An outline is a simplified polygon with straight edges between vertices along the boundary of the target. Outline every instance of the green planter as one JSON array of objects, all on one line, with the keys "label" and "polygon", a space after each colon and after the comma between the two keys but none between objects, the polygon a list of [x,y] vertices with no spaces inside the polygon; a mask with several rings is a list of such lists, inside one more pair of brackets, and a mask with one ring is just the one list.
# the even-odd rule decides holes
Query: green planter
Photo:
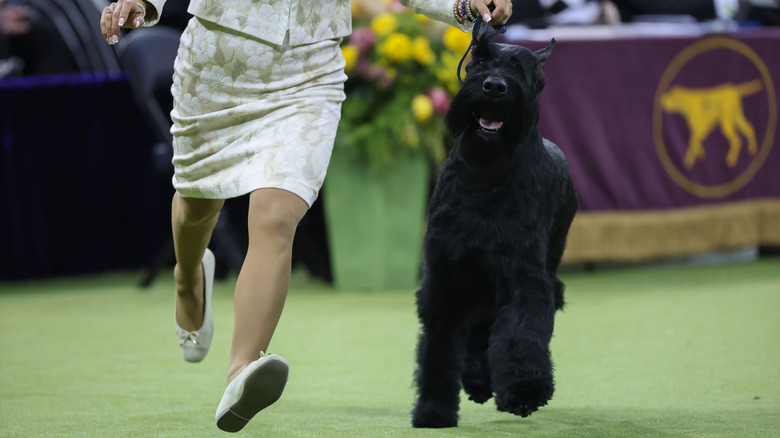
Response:
[{"label": "green planter", "polygon": [[400,157],[380,170],[373,170],[354,161],[347,152],[336,147],[333,154],[324,187],[323,200],[335,289],[344,290],[374,290],[413,289],[418,287],[421,264],[422,243],[428,195],[429,169],[424,157]]}]

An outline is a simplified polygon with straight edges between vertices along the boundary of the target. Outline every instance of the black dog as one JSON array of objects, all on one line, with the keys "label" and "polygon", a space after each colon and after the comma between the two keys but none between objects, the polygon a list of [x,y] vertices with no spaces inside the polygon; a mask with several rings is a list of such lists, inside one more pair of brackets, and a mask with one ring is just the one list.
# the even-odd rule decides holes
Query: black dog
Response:
[{"label": "black dog", "polygon": [[429,227],[424,242],[425,262],[422,287],[417,293],[417,308],[422,327],[417,350],[416,382],[418,397],[412,416],[413,427],[456,427],[461,385],[472,401],[483,403],[495,395],[497,409],[526,417],[550,400],[554,388],[549,343],[552,337],[555,311],[563,307],[563,283],[556,277],[568,230],[578,206],[565,155],[552,143],[541,137],[537,127],[539,112],[538,97],[545,83],[542,71],[556,42],[536,53],[519,46],[491,42],[496,33],[490,29],[476,43],[464,84],[453,100],[447,118],[448,128],[458,140],[442,169],[429,206]]}]

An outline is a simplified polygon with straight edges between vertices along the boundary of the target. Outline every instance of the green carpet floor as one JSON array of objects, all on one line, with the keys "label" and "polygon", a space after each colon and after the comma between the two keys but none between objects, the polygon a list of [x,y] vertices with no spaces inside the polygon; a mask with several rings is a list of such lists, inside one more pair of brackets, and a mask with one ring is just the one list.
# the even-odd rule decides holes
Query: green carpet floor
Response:
[{"label": "green carpet floor", "polygon": [[[377,293],[336,292],[296,273],[284,315],[270,349],[291,362],[291,377],[282,400],[257,416],[240,434],[244,436],[283,437],[761,437],[780,437],[780,259],[701,267],[651,267],[566,274],[568,308],[558,315],[552,348],[556,369],[557,392],[549,405],[525,419],[496,411],[492,400],[482,406],[463,400],[458,429],[416,430],[411,428],[413,354],[417,330],[412,290]],[[214,425],[213,414],[223,391],[232,326],[232,281],[217,282],[214,299],[215,339],[209,356],[200,364],[187,364],[181,359],[173,328],[173,280],[160,277],[150,290],[137,289],[138,274],[114,274],[84,278],[0,284],[0,437],[198,437],[225,436]]]}]

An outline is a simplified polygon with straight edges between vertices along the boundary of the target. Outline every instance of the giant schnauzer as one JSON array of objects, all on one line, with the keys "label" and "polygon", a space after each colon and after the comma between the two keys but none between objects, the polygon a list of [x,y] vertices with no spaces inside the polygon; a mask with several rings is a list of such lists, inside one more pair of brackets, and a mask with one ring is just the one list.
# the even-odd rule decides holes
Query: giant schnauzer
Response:
[{"label": "giant schnauzer", "polygon": [[567,235],[577,208],[577,198],[564,155],[556,145],[541,137],[537,125],[539,114],[538,97],[545,83],[543,71],[556,41],[536,53],[520,46],[494,43],[495,33],[492,29],[484,33],[476,44],[463,86],[453,100],[445,122],[458,141],[443,166],[429,206],[429,225],[424,244],[424,269],[421,289],[417,293],[417,309],[422,328],[417,349],[416,385],[418,397],[412,415],[413,427],[457,427],[460,385],[473,401],[483,403],[495,395],[497,409],[525,417],[547,403],[554,391],[553,370],[549,348],[556,310],[563,308],[563,283],[556,277]]}]

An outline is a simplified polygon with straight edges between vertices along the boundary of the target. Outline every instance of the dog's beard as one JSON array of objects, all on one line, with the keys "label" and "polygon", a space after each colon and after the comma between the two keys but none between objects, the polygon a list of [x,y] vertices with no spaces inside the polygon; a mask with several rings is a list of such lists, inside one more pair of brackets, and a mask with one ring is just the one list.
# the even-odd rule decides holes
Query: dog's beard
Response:
[{"label": "dog's beard", "polygon": [[447,125],[452,135],[456,137],[462,136],[470,141],[475,141],[486,147],[493,147],[510,150],[522,142],[523,135],[520,131],[529,124],[522,121],[527,112],[520,104],[506,101],[487,99],[480,96],[474,99],[468,99],[467,93],[457,94],[450,107],[450,111],[447,115]]},{"label": "dog's beard", "polygon": [[452,135],[458,137],[462,134],[468,135],[476,131],[483,131],[487,134],[496,134],[500,132],[504,126],[505,118],[502,112],[498,110],[488,101],[481,98],[475,99],[469,97],[465,87],[456,95],[451,104],[446,117],[446,123]]},{"label": "dog's beard", "polygon": [[501,142],[509,146],[515,146],[522,142],[527,133],[528,120],[534,109],[528,107],[528,90],[524,90],[521,86],[512,84],[510,93],[496,97],[487,95],[483,89],[484,75],[476,75],[466,81],[451,103],[449,111],[446,117],[446,123],[452,135],[457,138],[462,135],[471,136],[487,142]]}]

